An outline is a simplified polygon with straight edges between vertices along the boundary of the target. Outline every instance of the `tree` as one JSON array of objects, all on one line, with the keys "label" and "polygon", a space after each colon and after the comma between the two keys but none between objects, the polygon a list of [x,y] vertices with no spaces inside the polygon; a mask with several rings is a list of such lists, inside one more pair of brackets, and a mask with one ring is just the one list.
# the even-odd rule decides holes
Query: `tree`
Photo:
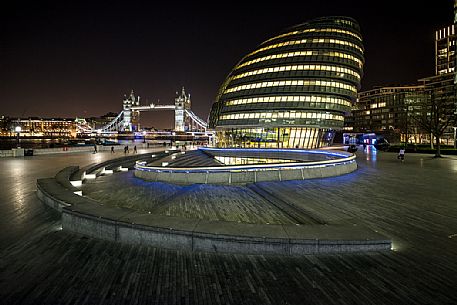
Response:
[{"label": "tree", "polygon": [[435,137],[435,158],[441,157],[441,147],[440,145],[441,139],[445,131],[450,127],[455,126],[456,122],[455,106],[454,101],[455,97],[453,98],[442,94],[439,89],[431,88],[424,91],[425,97],[420,105],[419,110],[411,115],[412,119],[420,126],[422,130]]}]

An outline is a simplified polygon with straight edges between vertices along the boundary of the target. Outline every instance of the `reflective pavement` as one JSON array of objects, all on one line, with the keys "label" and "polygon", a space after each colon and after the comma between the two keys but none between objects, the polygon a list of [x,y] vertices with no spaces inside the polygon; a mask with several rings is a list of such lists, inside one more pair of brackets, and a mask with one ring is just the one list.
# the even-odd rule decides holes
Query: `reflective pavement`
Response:
[{"label": "reflective pavement", "polygon": [[191,253],[146,247],[114,244],[60,231],[58,215],[38,201],[35,194],[37,178],[53,176],[59,170],[68,165],[85,165],[114,157],[108,153],[55,155],[0,159],[0,304],[306,304],[457,304],[457,191],[457,158],[451,156],[441,159],[433,159],[430,155],[408,154],[402,164],[393,153],[377,152],[368,147],[369,151],[357,151],[359,168],[356,172],[340,177],[283,183],[262,183],[262,187],[280,197],[332,221],[360,222],[393,238],[395,250],[381,253],[362,253],[292,257]]}]

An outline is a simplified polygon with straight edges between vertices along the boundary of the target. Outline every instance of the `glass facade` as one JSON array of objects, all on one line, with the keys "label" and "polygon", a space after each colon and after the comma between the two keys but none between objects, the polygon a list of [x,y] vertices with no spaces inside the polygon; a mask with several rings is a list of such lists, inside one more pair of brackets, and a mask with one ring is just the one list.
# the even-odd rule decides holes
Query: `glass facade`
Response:
[{"label": "glass facade", "polygon": [[269,164],[288,163],[299,162],[301,161],[295,160],[286,159],[268,158],[264,158],[242,157],[236,157],[218,156],[213,157],[218,161],[225,165],[240,165],[261,164]]},{"label": "glass facade", "polygon": [[455,25],[451,25],[440,30],[436,31],[435,38],[435,55],[436,71],[436,75],[450,73],[454,72],[456,63],[457,37]]},{"label": "glass facade", "polygon": [[383,87],[367,91],[361,92],[357,103],[352,110],[352,119],[351,126],[353,127],[352,131],[356,133],[374,133],[382,136],[392,143],[406,141],[407,137],[409,142],[420,143],[427,140],[427,134],[424,134],[414,118],[419,116],[422,111],[422,106],[427,100],[425,86],[419,85],[417,86],[387,87]]},{"label": "glass facade", "polygon": [[[433,142],[429,128],[424,128],[419,122],[422,117],[430,117],[432,104],[439,105],[440,120],[451,122],[440,137],[442,142],[448,144],[452,142],[454,137],[454,128],[457,112],[457,97],[456,50],[457,37],[455,24],[439,29],[435,34],[435,76],[419,79],[420,85],[412,86],[383,87],[359,93],[358,102],[354,105],[351,113],[345,117],[345,130],[355,134],[366,133],[374,133],[382,136],[392,142],[425,143]],[[455,17],[457,22],[457,5],[455,11]]]},{"label": "glass facade", "polygon": [[[423,116],[430,116],[430,107],[432,97],[436,104],[440,105],[440,111],[443,115],[443,119],[447,117],[449,121],[454,121],[457,112],[456,97],[456,87],[454,83],[454,73],[447,73],[426,78],[419,80],[421,85],[413,86],[391,87],[383,87],[367,91],[361,92],[357,103],[354,107],[349,122],[346,117],[346,123],[353,128],[350,130],[356,133],[375,133],[382,136],[391,142],[426,143],[430,143],[430,133],[424,129],[417,121]],[[444,144],[451,141],[453,137],[453,126],[449,126],[444,132],[441,138]]]},{"label": "glass facade", "polygon": [[355,20],[347,17],[323,17],[295,26],[267,40],[241,60],[232,70],[222,85],[211,110],[209,121],[211,127],[216,129],[217,147],[316,148],[331,144],[336,130],[343,129],[344,114],[350,111],[352,103],[355,99],[360,85],[364,60],[363,47],[359,26]]}]

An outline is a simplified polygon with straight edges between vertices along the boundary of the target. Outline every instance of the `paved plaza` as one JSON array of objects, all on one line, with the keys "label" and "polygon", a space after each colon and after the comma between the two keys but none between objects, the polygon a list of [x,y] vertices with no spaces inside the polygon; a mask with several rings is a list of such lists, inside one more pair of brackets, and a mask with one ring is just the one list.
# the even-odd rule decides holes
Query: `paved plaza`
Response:
[{"label": "paved plaza", "polygon": [[[397,160],[394,153],[358,150],[358,170],[345,176],[301,181],[266,182],[244,187],[210,186],[180,186],[145,182],[128,173],[102,177],[84,186],[86,194],[98,200],[113,201],[115,205],[137,204],[143,209],[173,215],[258,223],[270,222],[293,223],[293,219],[276,208],[274,203],[287,202],[305,211],[310,223],[360,223],[392,239],[395,250],[385,252],[315,255],[288,257],[269,255],[247,255],[194,253],[112,243],[62,231],[58,214],[40,202],[36,196],[36,179],[53,175],[68,164],[82,166],[120,156],[120,153],[81,153],[0,159],[0,296],[0,304],[457,304],[457,294],[457,156],[434,160],[430,155],[408,154],[404,163]],[[141,203],[142,195],[150,199]]]}]

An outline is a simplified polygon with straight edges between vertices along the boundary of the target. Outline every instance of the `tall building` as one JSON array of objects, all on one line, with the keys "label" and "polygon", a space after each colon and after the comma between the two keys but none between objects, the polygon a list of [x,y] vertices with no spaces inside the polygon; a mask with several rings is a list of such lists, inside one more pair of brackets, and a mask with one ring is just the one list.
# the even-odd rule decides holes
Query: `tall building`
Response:
[{"label": "tall building", "polygon": [[[369,133],[374,133],[378,136],[385,138],[390,142],[426,143],[430,143],[431,137],[429,132],[425,131],[418,121],[418,120],[424,113],[429,111],[430,99],[434,99],[434,103],[438,105],[443,116],[451,120],[455,120],[456,113],[456,87],[454,83],[454,73],[447,73],[424,78],[419,80],[420,84],[415,86],[382,87],[371,90],[360,92],[358,101],[352,109],[352,113],[347,123],[352,127],[348,132],[352,132],[352,136]],[[442,142],[448,144],[453,142],[453,126],[449,125],[441,138]]]},{"label": "tall building", "polygon": [[359,93],[359,99],[352,112],[352,121],[353,130],[357,133],[364,133],[368,134],[373,133],[387,139],[390,142],[396,142],[405,141],[419,143],[429,141],[429,135],[421,132],[421,128],[413,118],[418,113],[420,113],[422,105],[426,102],[427,98],[424,85],[419,85],[415,86],[382,87]]},{"label": "tall building", "polygon": [[456,29],[454,24],[451,25],[439,30],[435,34],[435,65],[436,63],[435,72],[436,75],[451,73],[455,71],[456,63],[456,44],[457,38]]},{"label": "tall building", "polygon": [[[354,106],[351,115],[347,116],[346,125],[350,136],[360,136],[365,133],[374,133],[378,136],[384,137],[392,142],[407,141],[411,143],[428,143],[432,140],[429,131],[423,130],[418,122],[417,118],[428,113],[431,100],[439,106],[444,119],[450,122],[456,122],[457,110],[457,80],[456,69],[457,65],[456,44],[457,0],[455,0],[454,10],[455,20],[454,24],[439,30],[435,34],[435,75],[418,80],[420,85],[410,86],[384,87],[366,91],[360,92],[358,101]],[[443,143],[448,143],[454,141],[454,125],[449,125],[441,137]]]},{"label": "tall building", "polygon": [[454,132],[453,127],[455,127],[457,122],[457,86],[455,82],[455,71],[450,73],[441,74],[430,77],[424,78],[419,80],[425,87],[429,96],[429,98],[434,99],[434,103],[436,103],[441,108],[440,110],[444,115],[452,124],[448,126],[444,133],[445,137],[443,138],[450,138]]},{"label": "tall building", "polygon": [[335,131],[343,128],[344,113],[349,111],[359,89],[364,61],[362,39],[358,23],[350,17],[323,17],[295,26],[260,44],[257,49],[247,55],[235,66],[221,86],[211,110],[209,121],[211,127],[216,129],[217,146],[222,147],[287,147],[316,148],[332,143]]}]

